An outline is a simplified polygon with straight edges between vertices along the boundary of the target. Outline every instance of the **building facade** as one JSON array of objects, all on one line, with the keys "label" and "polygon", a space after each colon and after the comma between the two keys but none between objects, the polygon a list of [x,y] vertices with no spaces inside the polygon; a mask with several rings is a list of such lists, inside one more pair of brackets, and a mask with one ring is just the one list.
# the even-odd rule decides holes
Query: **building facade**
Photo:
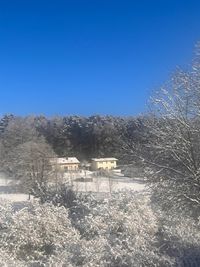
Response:
[{"label": "building facade", "polygon": [[93,158],[91,161],[91,170],[94,171],[103,169],[104,170],[108,170],[115,169],[117,166],[117,159],[115,158]]},{"label": "building facade", "polygon": [[70,157],[66,158],[62,157],[64,158],[55,158],[51,159],[52,168],[55,170],[67,172],[70,171],[77,171],[79,168],[80,163],[79,160],[75,157]]}]

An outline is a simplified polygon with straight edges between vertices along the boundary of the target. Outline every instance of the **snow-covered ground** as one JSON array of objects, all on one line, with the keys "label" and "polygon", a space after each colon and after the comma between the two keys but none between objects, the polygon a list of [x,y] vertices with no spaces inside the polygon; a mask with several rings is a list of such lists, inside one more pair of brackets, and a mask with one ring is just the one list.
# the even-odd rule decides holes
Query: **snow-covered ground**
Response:
[{"label": "snow-covered ground", "polygon": [[13,180],[9,179],[4,173],[0,172],[0,202],[2,198],[10,201],[13,202],[23,202],[28,200],[28,196],[27,194],[17,193],[18,192],[14,193],[12,192],[13,190]]},{"label": "snow-covered ground", "polygon": [[0,186],[6,186],[11,182],[13,181],[7,177],[4,173],[0,172]]},{"label": "snow-covered ground", "polygon": [[[88,171],[74,174],[66,174],[62,182],[67,182],[72,185],[75,191],[82,192],[106,193],[112,192],[116,192],[121,190],[125,190],[144,191],[145,189],[145,184],[140,179],[136,179],[125,177],[116,176],[111,178],[105,177],[95,177],[94,173]],[[13,180],[12,180],[7,177],[2,173],[0,173],[0,200],[3,199],[9,200],[14,203],[19,202],[23,202],[28,201],[28,194],[24,194],[13,191],[13,188],[15,188]],[[80,180],[81,176],[83,178]]]},{"label": "snow-covered ground", "polygon": [[28,195],[26,194],[22,194],[18,193],[12,194],[6,193],[8,194],[1,194],[0,192],[0,200],[3,199],[10,200],[8,201],[15,202],[22,202],[30,200],[28,199]]},{"label": "snow-covered ground", "polygon": [[126,182],[128,181],[125,178],[124,181],[116,179],[115,178],[111,179],[104,177],[100,177],[98,178],[93,178],[93,181],[91,182],[79,182],[73,181],[72,184],[74,188],[75,191],[88,192],[115,192],[121,190],[127,190],[142,191],[145,189],[145,185],[143,183],[135,182],[134,180]]},{"label": "snow-covered ground", "polygon": [[[96,177],[95,178],[94,173],[87,171],[87,173],[67,174],[65,174],[65,181],[72,185],[75,191],[84,192],[100,192],[104,193],[109,192],[116,192],[120,190],[128,190],[141,191],[145,190],[145,186],[144,182],[140,179],[126,177],[116,176],[110,178],[106,177],[102,177],[100,176]],[[76,179],[82,177],[82,181],[79,180],[81,179]]]}]

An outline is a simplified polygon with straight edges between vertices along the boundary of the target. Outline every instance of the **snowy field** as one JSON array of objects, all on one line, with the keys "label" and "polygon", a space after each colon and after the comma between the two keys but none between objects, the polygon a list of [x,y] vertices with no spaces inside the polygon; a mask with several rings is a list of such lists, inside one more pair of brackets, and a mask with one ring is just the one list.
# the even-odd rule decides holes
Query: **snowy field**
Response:
[{"label": "snowy field", "polygon": [[[144,191],[145,189],[145,184],[139,179],[135,179],[126,177],[118,176],[110,178],[106,177],[95,177],[92,172],[87,172],[86,179],[82,177],[84,173],[72,174],[66,174],[63,181],[68,183],[72,185],[75,191],[80,192],[106,193],[115,192],[123,190]],[[10,201],[14,203],[19,202],[27,202],[29,197],[28,194],[24,194],[16,192],[15,187],[12,180],[7,177],[2,173],[0,173],[0,200],[5,199]]]},{"label": "snowy field", "polygon": [[13,181],[7,177],[4,173],[0,172],[0,186],[6,186],[10,183]]},{"label": "snowy field", "polygon": [[[67,182],[72,185],[75,191],[82,192],[101,192],[99,193],[116,192],[122,190],[144,191],[145,189],[145,185],[143,181],[141,179],[137,178],[133,178],[125,177],[121,175],[116,175],[113,177],[109,177],[111,178],[100,176],[96,177],[95,178],[94,173],[87,171],[87,172],[86,176],[82,175],[85,173],[80,173],[71,175],[69,174],[65,174],[65,182]],[[80,181],[79,177],[82,177],[82,181]]]},{"label": "snowy field", "polygon": [[3,199],[10,200],[8,201],[15,202],[24,202],[29,200],[28,197],[28,195],[26,194],[14,193],[16,194],[8,194],[10,193],[2,194],[0,192],[0,200]]},{"label": "snowy field", "polygon": [[124,178],[111,178],[103,177],[99,177],[97,178],[93,178],[93,181],[86,182],[76,181],[72,181],[72,185],[73,185],[75,191],[84,192],[104,192],[102,193],[109,192],[115,192],[121,190],[127,190],[142,191],[146,188],[145,187],[144,183],[139,182],[132,179],[123,177]]},{"label": "snowy field", "polygon": [[9,179],[5,174],[1,173],[0,174],[0,202],[2,198],[10,201],[13,202],[23,202],[28,200],[28,196],[27,194],[23,194],[15,192],[13,192],[13,180]]}]

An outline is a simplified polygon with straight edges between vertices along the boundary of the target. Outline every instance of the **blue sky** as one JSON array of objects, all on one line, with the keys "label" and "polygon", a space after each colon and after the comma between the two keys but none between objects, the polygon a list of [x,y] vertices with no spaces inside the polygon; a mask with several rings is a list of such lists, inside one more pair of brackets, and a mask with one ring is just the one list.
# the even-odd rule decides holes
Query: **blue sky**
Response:
[{"label": "blue sky", "polygon": [[103,114],[120,115],[135,115],[144,112],[146,103],[151,92],[165,82],[177,66],[186,66],[191,60],[195,44],[200,38],[200,1],[188,0],[122,0],[53,0],[5,1],[1,0],[0,6],[0,114],[13,113],[20,115],[34,114],[55,115],[70,115],[74,114],[81,115]]}]

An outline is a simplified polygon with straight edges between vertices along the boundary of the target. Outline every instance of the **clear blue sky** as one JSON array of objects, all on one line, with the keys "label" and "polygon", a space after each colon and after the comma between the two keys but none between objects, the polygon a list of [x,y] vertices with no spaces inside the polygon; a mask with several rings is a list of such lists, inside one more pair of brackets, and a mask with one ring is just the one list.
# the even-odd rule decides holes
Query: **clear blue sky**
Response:
[{"label": "clear blue sky", "polygon": [[10,0],[2,1],[0,3],[0,114],[13,113],[20,115],[34,114],[55,115],[67,115],[71,114],[84,115],[101,114],[124,115],[135,115],[144,111],[146,102],[152,90],[158,87],[169,78],[170,73],[179,65],[184,66],[190,62],[193,52],[194,45],[200,38],[200,1],[185,0],[97,0],[39,0]]}]

